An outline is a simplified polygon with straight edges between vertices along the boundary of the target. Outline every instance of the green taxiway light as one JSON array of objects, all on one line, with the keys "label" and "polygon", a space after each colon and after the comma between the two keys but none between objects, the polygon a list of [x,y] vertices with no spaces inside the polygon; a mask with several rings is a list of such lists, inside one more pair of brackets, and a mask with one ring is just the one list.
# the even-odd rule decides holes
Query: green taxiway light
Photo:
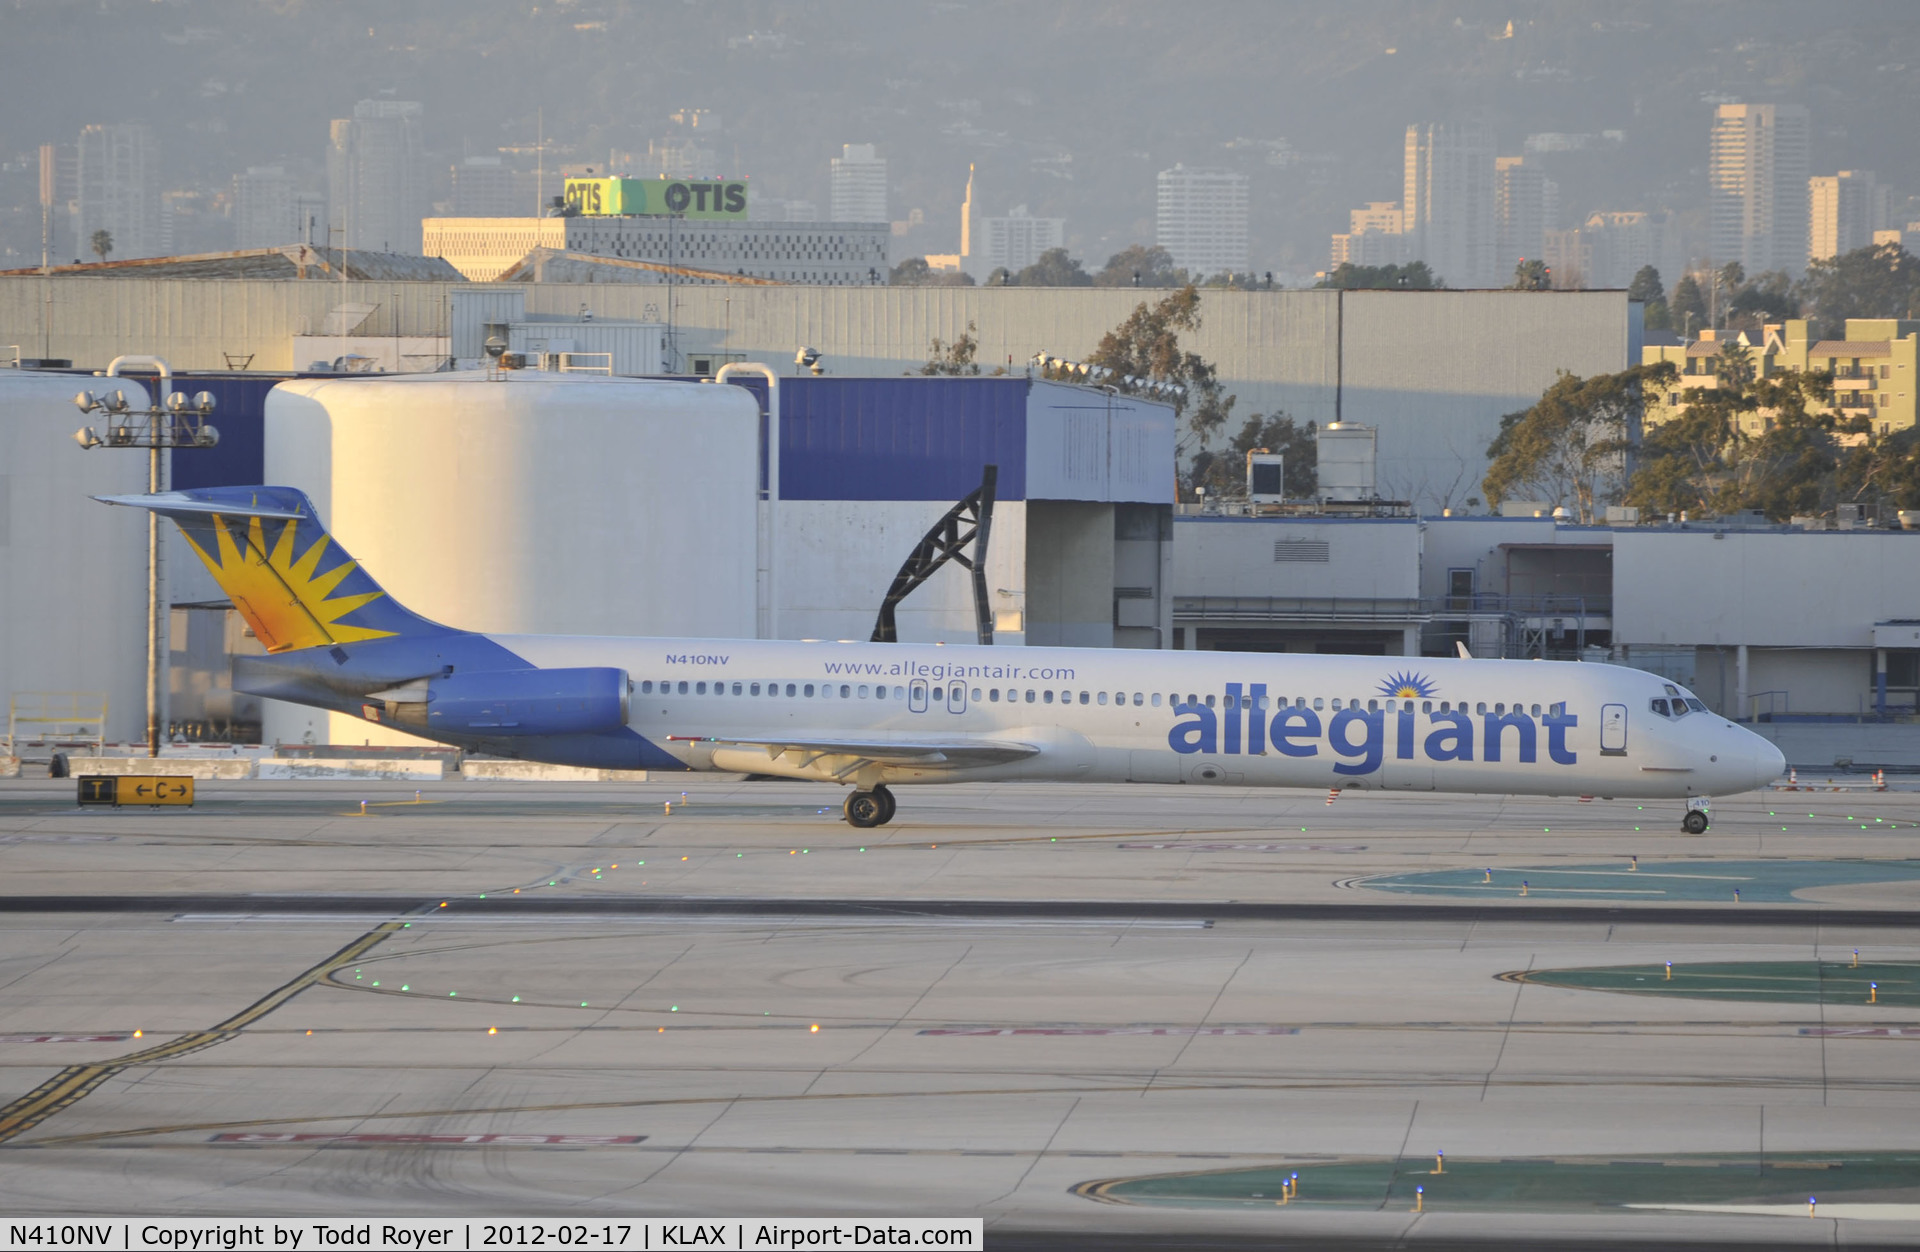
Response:
[{"label": "green taxiway light", "polygon": [[678,1006],[677,1005],[670,1007],[670,1011],[678,1011]]},{"label": "green taxiway light", "polygon": [[409,986],[403,984],[401,989],[403,992],[411,990]]},{"label": "green taxiway light", "polygon": [[380,985],[380,982],[376,979],[371,985],[376,987]]},{"label": "green taxiway light", "polygon": [[458,992],[453,991],[450,991],[449,994],[450,997],[456,997]]},{"label": "green taxiway light", "polygon": [[512,998],[512,1002],[520,1002],[520,997],[514,996]]}]

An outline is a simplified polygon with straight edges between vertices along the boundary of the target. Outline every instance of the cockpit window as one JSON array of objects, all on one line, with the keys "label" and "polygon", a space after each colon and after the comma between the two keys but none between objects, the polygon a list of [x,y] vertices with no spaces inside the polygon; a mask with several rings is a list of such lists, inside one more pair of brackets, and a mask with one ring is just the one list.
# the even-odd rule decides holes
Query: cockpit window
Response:
[{"label": "cockpit window", "polygon": [[1668,703],[1665,699],[1655,698],[1650,703],[1651,710],[1655,713],[1663,717],[1670,716]]},{"label": "cockpit window", "polygon": [[1670,684],[1663,684],[1664,690],[1669,696],[1678,696],[1681,694],[1678,688]]},{"label": "cockpit window", "polygon": [[1710,711],[1703,701],[1689,697],[1686,702],[1689,707],[1694,711],[1699,712],[1708,712]]}]

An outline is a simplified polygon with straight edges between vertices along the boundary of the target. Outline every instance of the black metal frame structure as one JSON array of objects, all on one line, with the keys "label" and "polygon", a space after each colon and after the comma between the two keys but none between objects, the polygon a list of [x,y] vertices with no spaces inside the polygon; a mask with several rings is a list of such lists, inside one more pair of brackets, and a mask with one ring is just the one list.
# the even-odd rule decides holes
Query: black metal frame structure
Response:
[{"label": "black metal frame structure", "polygon": [[[985,565],[997,479],[997,465],[984,465],[981,486],[957,503],[922,537],[898,572],[881,605],[871,638],[871,642],[898,642],[895,615],[896,606],[950,560],[971,571],[978,642],[985,646],[993,643],[993,619],[986,586]],[[971,544],[971,556],[963,551]]]}]

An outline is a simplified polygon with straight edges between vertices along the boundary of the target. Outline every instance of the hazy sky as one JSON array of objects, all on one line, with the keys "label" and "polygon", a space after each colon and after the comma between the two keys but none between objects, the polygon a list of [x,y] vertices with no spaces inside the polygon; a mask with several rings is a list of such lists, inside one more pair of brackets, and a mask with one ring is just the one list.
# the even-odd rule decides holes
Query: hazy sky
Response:
[{"label": "hazy sky", "polygon": [[1701,209],[1711,106],[1721,99],[1800,101],[1813,110],[1813,173],[1868,167],[1906,194],[1920,191],[1920,22],[1907,0],[1837,3],[1700,2],[1319,4],[1251,2],[796,0],[539,0],[6,0],[0,9],[0,93],[10,170],[0,182],[10,240],[29,214],[36,253],[39,223],[28,157],[40,142],[71,142],[85,123],[147,120],[159,135],[172,186],[222,189],[246,165],[287,162],[320,187],[327,121],[379,92],[422,101],[435,165],[533,140],[540,125],[584,163],[671,134],[674,109],[707,108],[723,125],[712,140],[728,173],[751,175],[756,194],[827,202],[826,163],[844,142],[876,142],[891,164],[893,217],[921,209],[928,223],[894,246],[898,256],[954,249],[967,164],[978,163],[981,208],[1066,216],[1072,250],[1095,266],[1126,243],[1152,240],[1153,174],[1174,163],[1239,166],[1252,174],[1254,266],[1306,272],[1324,265],[1327,238],[1362,201],[1398,199],[1403,131],[1409,122],[1475,115],[1493,124],[1503,152],[1520,152],[1528,134],[1623,135],[1543,157],[1562,186],[1565,225],[1596,209]]}]

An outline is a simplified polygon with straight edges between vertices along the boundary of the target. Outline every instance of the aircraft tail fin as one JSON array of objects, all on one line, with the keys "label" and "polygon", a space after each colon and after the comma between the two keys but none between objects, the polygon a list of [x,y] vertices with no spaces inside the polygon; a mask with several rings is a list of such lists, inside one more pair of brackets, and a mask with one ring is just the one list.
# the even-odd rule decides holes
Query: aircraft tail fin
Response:
[{"label": "aircraft tail fin", "polygon": [[393,637],[455,633],[404,608],[379,586],[329,535],[304,492],[285,486],[240,486],[137,495],[94,497],[104,503],[150,509],[174,521],[269,653]]}]

